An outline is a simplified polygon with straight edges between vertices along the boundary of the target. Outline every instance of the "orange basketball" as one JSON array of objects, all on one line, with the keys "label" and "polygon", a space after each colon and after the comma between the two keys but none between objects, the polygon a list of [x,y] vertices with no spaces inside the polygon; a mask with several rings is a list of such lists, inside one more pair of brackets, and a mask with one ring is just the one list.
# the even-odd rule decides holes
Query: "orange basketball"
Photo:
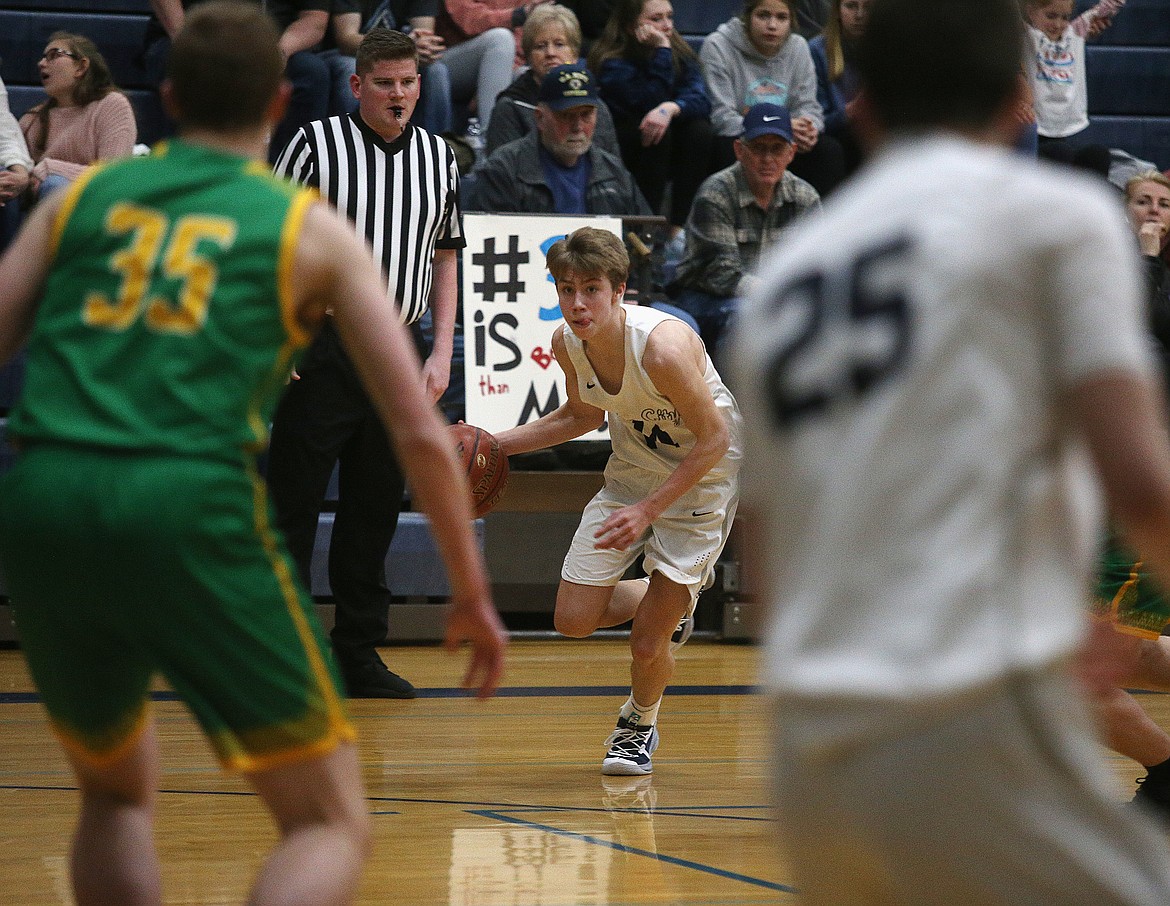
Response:
[{"label": "orange basketball", "polygon": [[474,513],[477,518],[486,515],[496,506],[506,489],[509,470],[508,460],[495,437],[485,430],[468,424],[457,424],[450,426],[456,440],[456,453],[465,469],[472,496]]}]

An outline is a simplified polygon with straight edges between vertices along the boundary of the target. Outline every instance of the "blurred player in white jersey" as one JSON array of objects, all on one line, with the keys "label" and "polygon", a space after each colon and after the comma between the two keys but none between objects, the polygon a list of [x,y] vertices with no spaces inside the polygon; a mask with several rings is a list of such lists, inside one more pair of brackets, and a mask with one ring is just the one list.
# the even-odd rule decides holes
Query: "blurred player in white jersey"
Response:
[{"label": "blurred player in white jersey", "polygon": [[1170,578],[1170,455],[1158,382],[1145,337],[1142,283],[1132,243],[1115,197],[1073,173],[1056,172],[1012,153],[1022,37],[1016,0],[874,0],[858,62],[864,82],[858,120],[874,154],[865,171],[785,240],[742,315],[736,348],[747,441],[742,497],[755,521],[756,582],[770,605],[764,679],[774,695],[776,788],[780,825],[804,904],[1164,904],[1170,901],[1170,858],[1164,837],[1119,803],[1069,663],[1082,643],[1102,502],[1157,575]]}]

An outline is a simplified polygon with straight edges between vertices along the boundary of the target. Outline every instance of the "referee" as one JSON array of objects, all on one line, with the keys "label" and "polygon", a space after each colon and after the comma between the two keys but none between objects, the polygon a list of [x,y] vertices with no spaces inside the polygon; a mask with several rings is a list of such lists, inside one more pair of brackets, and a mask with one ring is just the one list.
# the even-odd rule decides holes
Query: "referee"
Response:
[{"label": "referee", "polygon": [[[318,189],[370,243],[387,279],[387,304],[399,304],[402,321],[410,326],[423,364],[423,376],[431,402],[437,402],[449,383],[457,292],[457,249],[466,246],[457,201],[457,167],[447,143],[409,122],[421,93],[415,42],[398,31],[372,28],[359,46],[351,86],[359,104],[357,112],[310,123],[301,128],[276,160],[275,172]],[[327,323],[305,356],[278,407],[273,423],[268,469],[269,489],[290,549],[307,584],[319,515],[335,462],[340,464],[340,492],[330,548],[329,575],[337,611],[331,641],[350,698],[414,698],[414,686],[385,667],[375,647],[387,636],[389,595],[383,565],[400,516],[405,480],[374,409],[332,325]],[[427,350],[417,321],[430,307],[433,321],[433,350]]]}]

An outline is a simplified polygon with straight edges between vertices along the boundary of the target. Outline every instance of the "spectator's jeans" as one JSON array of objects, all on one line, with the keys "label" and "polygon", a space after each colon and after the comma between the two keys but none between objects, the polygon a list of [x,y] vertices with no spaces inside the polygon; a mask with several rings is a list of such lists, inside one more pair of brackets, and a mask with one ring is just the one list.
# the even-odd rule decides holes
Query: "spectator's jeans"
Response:
[{"label": "spectator's jeans", "polygon": [[727,333],[729,325],[738,312],[741,302],[739,297],[720,297],[694,289],[683,289],[673,301],[675,305],[693,317],[699,328],[699,332],[709,353],[717,368],[720,366],[721,353],[720,346]]},{"label": "spectator's jeans", "polygon": [[58,174],[48,174],[40,185],[37,194],[37,200],[39,201],[44,199],[54,192],[71,184],[72,181],[66,177]]},{"label": "spectator's jeans", "polygon": [[[421,96],[412,121],[432,134],[439,135],[452,131],[452,106],[449,70],[441,61],[421,67]],[[329,69],[330,81],[329,115],[345,115],[357,109],[358,104],[350,85],[350,76],[356,72],[356,59],[335,49],[319,52]]]},{"label": "spectator's jeans", "polygon": [[450,73],[451,96],[455,102],[466,103],[476,97],[476,112],[482,132],[485,136],[497,96],[512,83],[516,49],[514,34],[509,30],[501,27],[491,29],[445,50],[442,59]]}]

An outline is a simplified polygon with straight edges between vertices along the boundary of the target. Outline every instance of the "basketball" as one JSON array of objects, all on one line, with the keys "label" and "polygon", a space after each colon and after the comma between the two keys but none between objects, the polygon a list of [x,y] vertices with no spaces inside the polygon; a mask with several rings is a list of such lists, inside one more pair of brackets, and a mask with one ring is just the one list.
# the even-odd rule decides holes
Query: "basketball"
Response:
[{"label": "basketball", "polygon": [[465,469],[472,496],[474,515],[478,518],[487,514],[496,506],[506,489],[509,470],[508,460],[495,437],[484,429],[466,424],[451,425],[456,441],[456,453]]}]

